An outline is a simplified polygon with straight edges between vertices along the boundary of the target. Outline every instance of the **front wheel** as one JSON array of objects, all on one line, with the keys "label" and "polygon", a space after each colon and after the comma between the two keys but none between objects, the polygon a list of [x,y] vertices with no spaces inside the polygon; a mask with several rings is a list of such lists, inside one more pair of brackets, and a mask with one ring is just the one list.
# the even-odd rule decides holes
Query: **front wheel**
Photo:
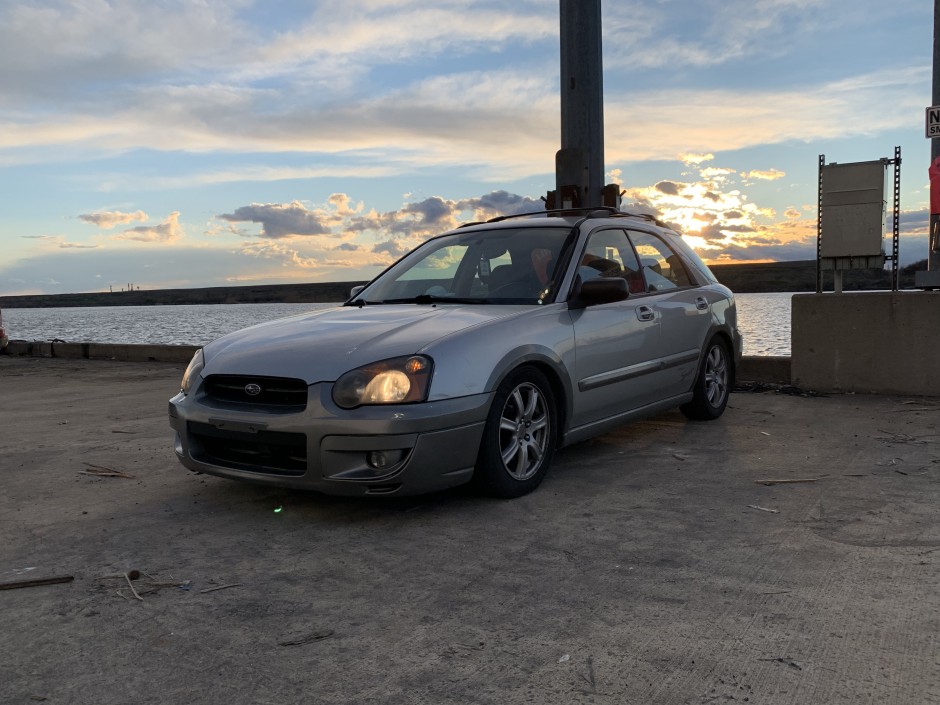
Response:
[{"label": "front wheel", "polygon": [[486,423],[474,475],[474,482],[486,493],[496,497],[509,498],[519,497],[532,491],[541,483],[549,467],[553,453],[556,433],[555,402],[551,387],[544,374],[532,367],[522,367],[510,374],[497,389]]},{"label": "front wheel", "polygon": [[683,414],[694,420],[711,420],[719,418],[723,413],[727,405],[730,392],[731,374],[731,363],[727,345],[718,337],[712,339],[706,347],[694,388],[692,401],[680,407]]}]

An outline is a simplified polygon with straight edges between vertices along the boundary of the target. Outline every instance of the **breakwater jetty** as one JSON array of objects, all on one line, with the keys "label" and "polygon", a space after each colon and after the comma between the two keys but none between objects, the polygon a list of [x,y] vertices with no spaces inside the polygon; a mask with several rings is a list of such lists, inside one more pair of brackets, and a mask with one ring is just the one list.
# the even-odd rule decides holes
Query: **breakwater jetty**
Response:
[{"label": "breakwater jetty", "polygon": [[[167,289],[9,296],[0,296],[0,308],[27,308],[50,307],[214,304],[274,303],[330,303],[346,300],[352,287],[366,281],[335,282]],[[752,264],[714,265],[710,268],[720,281],[737,293],[812,292],[816,290],[816,264],[814,260]],[[859,270],[845,272],[844,290],[882,290],[891,288],[889,271]],[[912,288],[914,284],[913,267],[903,268],[901,275],[901,288]],[[831,273],[827,273],[827,284],[831,289]]]}]

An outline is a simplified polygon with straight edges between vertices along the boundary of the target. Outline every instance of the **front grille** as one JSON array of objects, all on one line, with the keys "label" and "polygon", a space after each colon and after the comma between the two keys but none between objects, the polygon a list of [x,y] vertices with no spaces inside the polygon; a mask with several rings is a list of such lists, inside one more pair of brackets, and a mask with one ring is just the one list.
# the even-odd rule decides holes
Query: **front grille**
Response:
[{"label": "front grille", "polygon": [[[210,375],[205,379],[204,392],[210,399],[220,402],[229,403],[259,405],[278,408],[287,411],[301,411],[306,408],[308,387],[305,381],[298,379],[260,376],[222,375]],[[253,394],[247,393],[249,388],[253,390],[260,388],[260,392]]]},{"label": "front grille", "polygon": [[188,422],[187,427],[190,444],[190,453],[195,460],[215,465],[253,472],[286,475],[303,475],[307,468],[307,454],[306,435],[302,433],[292,433],[261,431],[255,433],[221,430],[210,424]]}]

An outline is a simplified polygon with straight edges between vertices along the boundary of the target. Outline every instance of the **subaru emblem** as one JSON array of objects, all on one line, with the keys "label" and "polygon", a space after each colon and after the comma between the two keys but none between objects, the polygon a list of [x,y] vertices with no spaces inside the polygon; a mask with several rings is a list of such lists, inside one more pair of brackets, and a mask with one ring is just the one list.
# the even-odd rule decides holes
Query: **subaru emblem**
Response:
[{"label": "subaru emblem", "polygon": [[252,396],[256,396],[261,394],[262,390],[261,386],[254,383],[250,383],[245,386],[244,390],[247,395]]}]

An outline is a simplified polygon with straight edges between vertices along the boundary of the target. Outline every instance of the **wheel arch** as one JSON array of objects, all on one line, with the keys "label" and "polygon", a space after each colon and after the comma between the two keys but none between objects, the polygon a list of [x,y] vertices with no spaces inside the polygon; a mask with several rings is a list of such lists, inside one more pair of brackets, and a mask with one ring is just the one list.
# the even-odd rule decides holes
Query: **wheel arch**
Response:
[{"label": "wheel arch", "polygon": [[557,415],[556,428],[556,446],[559,446],[566,433],[568,421],[571,415],[572,396],[570,378],[565,372],[565,367],[561,358],[549,351],[542,349],[517,350],[512,354],[505,356],[495,368],[488,381],[487,391],[495,391],[510,374],[523,367],[532,367],[542,373],[549,382],[555,401],[555,410]]},{"label": "wheel arch", "polygon": [[[733,340],[727,331],[719,329],[710,334],[707,340],[706,347],[714,340],[718,339],[723,342],[728,352],[729,374],[729,384],[732,388],[736,383],[737,365],[737,357]],[[703,356],[707,350],[703,348]]]}]

